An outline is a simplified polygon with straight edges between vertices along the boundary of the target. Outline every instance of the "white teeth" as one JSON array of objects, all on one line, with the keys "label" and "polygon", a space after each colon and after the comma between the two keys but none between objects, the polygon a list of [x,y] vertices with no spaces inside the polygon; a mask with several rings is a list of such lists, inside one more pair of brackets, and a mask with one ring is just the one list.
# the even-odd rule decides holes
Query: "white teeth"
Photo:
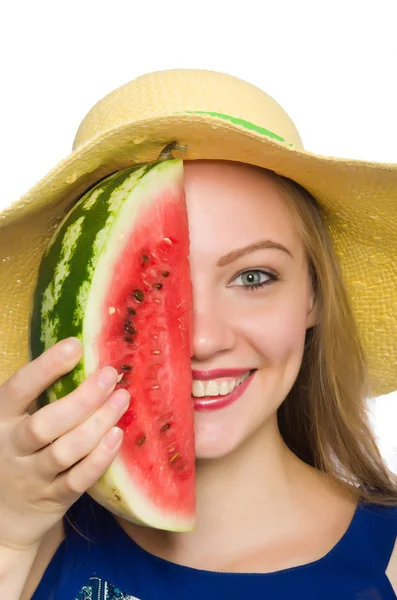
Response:
[{"label": "white teeth", "polygon": [[221,395],[225,395],[229,393],[229,384],[225,381],[223,381],[219,387],[219,394]]},{"label": "white teeth", "polygon": [[205,389],[204,384],[202,380],[193,380],[192,391],[192,395],[195,397],[204,397],[205,395]]},{"label": "white teeth", "polygon": [[239,380],[239,383],[241,383],[245,381],[249,376],[250,372],[245,373]]},{"label": "white teeth", "polygon": [[215,396],[219,395],[219,387],[216,381],[209,381],[205,386],[205,395],[208,396]]},{"label": "white teeth", "polygon": [[226,395],[231,392],[239,385],[249,377],[250,371],[249,371],[239,378],[228,381],[222,381],[219,383],[215,380],[211,380],[207,382],[200,380],[193,380],[192,391],[192,396],[197,397],[211,396]]}]

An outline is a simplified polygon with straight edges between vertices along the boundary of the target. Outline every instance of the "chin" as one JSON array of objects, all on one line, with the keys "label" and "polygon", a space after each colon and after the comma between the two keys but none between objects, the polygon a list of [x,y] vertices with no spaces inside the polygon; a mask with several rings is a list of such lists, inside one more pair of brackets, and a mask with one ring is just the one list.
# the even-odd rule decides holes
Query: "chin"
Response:
[{"label": "chin", "polygon": [[195,428],[195,444],[196,460],[212,460],[223,459],[241,452],[245,449],[263,447],[263,444],[267,445],[271,440],[278,439],[280,434],[278,428],[277,407],[269,407],[265,414],[259,415],[257,413],[251,414],[251,418],[235,420],[234,427],[223,426],[219,423],[206,421],[201,418],[196,419]]},{"label": "chin", "polygon": [[213,436],[199,433],[196,436],[195,453],[196,451],[196,460],[212,460],[221,459],[230,454],[240,446],[239,440],[225,440],[218,437],[214,438]]},{"label": "chin", "polygon": [[243,411],[239,410],[237,404],[218,410],[206,412],[195,411],[195,450],[197,459],[220,459],[231,453],[239,447],[250,434],[249,422],[253,420],[249,416],[248,406],[244,403]]},{"label": "chin", "polygon": [[249,411],[245,410],[243,414],[232,414],[239,412],[230,408],[230,410],[224,409],[216,413],[195,413],[195,451],[197,460],[210,460],[221,459],[237,451],[250,440],[258,429],[263,429],[271,415],[267,414],[263,415],[259,415],[254,411]]}]

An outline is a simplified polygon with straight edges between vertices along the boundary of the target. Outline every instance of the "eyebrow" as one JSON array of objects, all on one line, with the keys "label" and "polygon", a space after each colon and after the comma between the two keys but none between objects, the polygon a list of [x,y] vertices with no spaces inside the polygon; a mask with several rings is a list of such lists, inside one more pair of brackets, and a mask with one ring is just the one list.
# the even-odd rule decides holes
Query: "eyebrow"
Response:
[{"label": "eyebrow", "polygon": [[218,260],[217,265],[218,267],[224,266],[236,260],[241,257],[261,249],[277,249],[286,253],[290,256],[293,257],[291,252],[287,248],[281,244],[274,242],[270,240],[262,240],[241,248],[232,251],[223,256]]}]

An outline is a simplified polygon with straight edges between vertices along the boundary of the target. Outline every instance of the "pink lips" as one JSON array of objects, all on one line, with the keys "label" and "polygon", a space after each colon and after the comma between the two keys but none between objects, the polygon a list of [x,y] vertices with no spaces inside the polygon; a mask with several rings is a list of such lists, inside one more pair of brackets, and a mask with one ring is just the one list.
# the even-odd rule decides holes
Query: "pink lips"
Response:
[{"label": "pink lips", "polygon": [[[244,393],[251,381],[255,372],[254,370],[248,377],[248,378],[239,385],[229,394],[221,396],[209,396],[197,398],[193,396],[194,408],[195,411],[205,411],[218,410],[230,405],[234,402]],[[193,371],[193,377],[196,379],[213,379],[217,377],[236,376],[234,377],[240,376],[247,372],[248,368],[244,370],[218,370],[203,372]],[[211,377],[204,377],[195,375],[199,373],[207,374],[211,372]],[[215,377],[214,373],[218,373]]]}]

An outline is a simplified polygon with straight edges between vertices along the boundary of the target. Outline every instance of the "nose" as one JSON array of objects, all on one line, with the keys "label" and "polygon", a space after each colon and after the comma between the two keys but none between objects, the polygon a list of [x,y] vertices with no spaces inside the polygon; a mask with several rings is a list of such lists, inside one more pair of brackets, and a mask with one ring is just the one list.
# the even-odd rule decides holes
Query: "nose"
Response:
[{"label": "nose", "polygon": [[204,298],[202,294],[194,294],[193,305],[192,344],[193,360],[202,361],[208,360],[221,353],[229,351],[235,347],[236,341],[236,335],[231,322],[228,318],[228,312],[221,302],[209,297]]}]

